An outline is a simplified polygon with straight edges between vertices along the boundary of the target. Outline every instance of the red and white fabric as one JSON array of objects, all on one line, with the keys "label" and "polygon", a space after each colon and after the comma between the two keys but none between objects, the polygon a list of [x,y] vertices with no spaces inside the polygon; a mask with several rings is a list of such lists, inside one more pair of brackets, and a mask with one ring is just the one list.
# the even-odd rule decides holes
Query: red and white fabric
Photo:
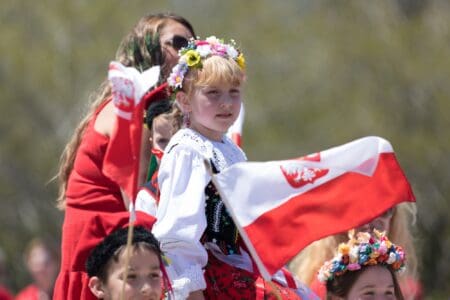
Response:
[{"label": "red and white fabric", "polygon": [[343,145],[310,155],[291,160],[264,162],[242,162],[229,167],[214,177],[214,182],[222,197],[263,276],[267,280],[307,245],[320,238],[348,230],[368,222],[400,202],[415,200],[412,190],[396,158],[390,143],[379,137],[366,137]]}]

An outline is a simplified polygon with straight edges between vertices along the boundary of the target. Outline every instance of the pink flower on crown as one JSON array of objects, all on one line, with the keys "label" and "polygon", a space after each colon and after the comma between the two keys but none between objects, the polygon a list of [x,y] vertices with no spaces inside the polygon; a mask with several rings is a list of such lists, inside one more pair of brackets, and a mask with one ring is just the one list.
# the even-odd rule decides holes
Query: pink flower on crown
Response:
[{"label": "pink flower on crown", "polygon": [[349,265],[348,263],[347,269],[351,271],[353,271],[361,269],[361,265],[357,263],[350,263]]}]

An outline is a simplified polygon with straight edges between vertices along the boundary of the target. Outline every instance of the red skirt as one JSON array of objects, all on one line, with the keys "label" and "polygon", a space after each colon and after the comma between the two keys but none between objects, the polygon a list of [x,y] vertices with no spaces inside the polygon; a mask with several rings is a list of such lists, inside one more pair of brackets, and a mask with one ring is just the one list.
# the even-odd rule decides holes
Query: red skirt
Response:
[{"label": "red skirt", "polygon": [[206,299],[266,299],[270,300],[285,299],[302,299],[297,295],[293,289],[282,286],[275,282],[266,282],[260,275],[241,269],[232,266],[219,260],[209,253],[208,262],[204,274],[207,286],[206,290],[204,290],[204,295]]}]

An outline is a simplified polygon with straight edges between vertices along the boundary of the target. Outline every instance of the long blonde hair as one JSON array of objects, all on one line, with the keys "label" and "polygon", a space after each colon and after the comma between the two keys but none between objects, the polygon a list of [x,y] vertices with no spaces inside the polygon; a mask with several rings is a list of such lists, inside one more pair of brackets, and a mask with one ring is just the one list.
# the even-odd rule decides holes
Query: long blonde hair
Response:
[{"label": "long blonde hair", "polygon": [[[116,60],[129,67],[134,67],[140,71],[145,70],[155,65],[161,65],[163,70],[160,82],[164,82],[168,74],[168,68],[171,66],[166,66],[164,56],[159,43],[159,33],[170,19],[184,25],[194,37],[195,35],[192,25],[183,17],[170,13],[164,13],[162,14],[152,14],[141,18],[131,31],[125,37],[122,41],[116,53]],[[82,119],[64,150],[61,156],[59,170],[57,176],[59,183],[59,192],[57,200],[57,207],[63,210],[65,207],[65,194],[69,177],[74,165],[76,154],[84,132],[89,122],[100,105],[101,105],[110,97],[111,93],[109,84],[106,79],[100,86],[96,92],[92,94],[90,98],[92,103],[86,116]]]},{"label": "long blonde hair", "polygon": [[[301,251],[290,263],[289,267],[303,283],[309,285],[313,282],[317,272],[325,261],[332,259],[339,244],[348,240],[347,233],[343,233],[324,238],[314,242]],[[388,234],[389,239],[394,243],[403,247],[407,256],[407,267],[406,272],[399,277],[400,283],[404,277],[413,278],[417,278],[417,258],[411,231],[411,227],[415,221],[416,209],[415,204],[407,203],[401,203],[395,207],[390,223],[390,230]]]}]

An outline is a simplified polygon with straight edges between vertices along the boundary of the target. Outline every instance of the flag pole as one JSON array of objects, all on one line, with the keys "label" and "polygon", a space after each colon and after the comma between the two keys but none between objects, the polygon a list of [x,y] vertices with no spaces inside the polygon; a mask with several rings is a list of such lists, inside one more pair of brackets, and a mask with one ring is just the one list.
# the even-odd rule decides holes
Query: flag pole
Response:
[{"label": "flag pole", "polygon": [[125,289],[127,281],[127,278],[131,255],[132,249],[132,243],[134,230],[134,221],[136,221],[132,217],[135,213],[134,208],[134,204],[132,207],[132,212],[130,212],[130,220],[128,228],[127,241],[127,243],[125,249],[125,263],[124,261],[125,268],[124,272],[122,288],[120,298],[121,300],[125,300]]},{"label": "flag pole", "polygon": [[[261,260],[249,238],[247,234],[244,229],[240,226],[238,222],[236,222],[236,218],[232,209],[227,209],[233,219],[237,228],[245,243],[259,270],[262,276],[266,281],[270,281],[271,277]],[[219,194],[226,207],[229,208],[231,206],[225,194],[221,189],[212,171],[211,163],[205,159],[204,160],[205,167],[211,177],[211,179]]]}]

